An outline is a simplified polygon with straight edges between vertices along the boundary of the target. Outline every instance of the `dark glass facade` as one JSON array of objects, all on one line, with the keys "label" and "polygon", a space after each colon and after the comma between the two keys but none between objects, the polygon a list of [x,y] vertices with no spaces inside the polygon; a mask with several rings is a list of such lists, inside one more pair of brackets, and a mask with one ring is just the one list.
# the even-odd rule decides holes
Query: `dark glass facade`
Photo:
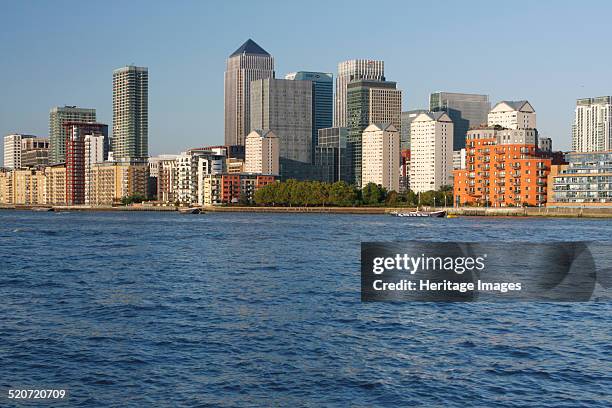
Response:
[{"label": "dark glass facade", "polygon": [[491,108],[488,95],[470,94],[443,92],[439,92],[430,94],[430,110],[434,112],[439,111],[443,111],[447,113],[453,122],[454,127],[453,142],[453,150],[459,150],[465,147],[465,140],[467,132],[470,128],[478,126],[487,122],[487,115]]},{"label": "dark glass facade", "polygon": [[321,173],[324,181],[332,183],[338,181],[344,181],[349,184],[352,182],[350,171],[351,167],[350,160],[347,150],[347,140],[348,132],[346,128],[333,127],[319,130],[318,139],[319,143],[315,150],[315,166],[321,168]]}]

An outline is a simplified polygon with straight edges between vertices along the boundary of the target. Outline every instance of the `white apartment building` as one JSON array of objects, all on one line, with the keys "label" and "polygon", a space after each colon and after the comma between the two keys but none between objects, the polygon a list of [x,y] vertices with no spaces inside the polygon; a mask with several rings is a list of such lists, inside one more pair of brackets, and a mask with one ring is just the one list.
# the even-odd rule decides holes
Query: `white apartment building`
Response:
[{"label": "white apartment building", "polygon": [[105,156],[105,150],[104,146],[105,142],[103,135],[86,135],[84,138],[84,148],[85,186],[85,204],[91,204],[91,198],[93,194],[93,180],[92,176],[93,170],[93,165],[96,163],[100,163],[104,162]]},{"label": "white apartment building", "polygon": [[192,149],[179,155],[176,159],[174,186],[173,190],[175,199],[182,203],[193,203],[200,202],[203,195],[203,180],[207,175],[224,173],[225,156],[207,149]]},{"label": "white apartment building", "polygon": [[495,105],[488,115],[488,126],[495,126],[497,125],[509,129],[533,129],[537,128],[536,123],[536,114],[534,109],[528,101],[524,100],[520,101],[501,101]]},{"label": "white apartment building", "polygon": [[602,96],[604,97],[578,99],[576,104],[574,121],[572,128],[572,150],[578,152],[586,152],[605,151],[612,150],[612,96]]},{"label": "white apartment building", "polygon": [[33,138],[37,137],[32,135],[14,134],[10,134],[5,136],[4,137],[4,148],[3,167],[11,169],[20,169],[22,166],[22,140],[28,138]]},{"label": "white apartment building", "polygon": [[244,172],[249,173],[254,173],[275,175],[279,175],[279,138],[270,130],[254,130],[246,136],[245,149],[245,153]]},{"label": "white apartment building", "polygon": [[463,148],[462,149],[453,151],[453,170],[457,170],[464,169],[466,168],[467,160],[467,155],[466,150],[467,149]]},{"label": "white apartment building", "polygon": [[400,135],[397,129],[390,123],[384,124],[370,124],[364,131],[362,135],[362,185],[364,186],[370,183],[374,183],[390,191],[399,191],[399,169],[400,147]]},{"label": "white apartment building", "polygon": [[454,129],[452,119],[444,112],[429,112],[419,114],[411,123],[410,189],[416,192],[423,192],[431,190],[438,190],[441,186],[448,185],[452,182],[453,156],[453,135]]},{"label": "white apartment building", "polygon": [[211,155],[201,155],[197,156],[197,196],[195,201],[200,205],[205,205],[206,182],[209,177],[210,176],[223,174],[226,167],[226,157],[221,154],[213,154]]}]

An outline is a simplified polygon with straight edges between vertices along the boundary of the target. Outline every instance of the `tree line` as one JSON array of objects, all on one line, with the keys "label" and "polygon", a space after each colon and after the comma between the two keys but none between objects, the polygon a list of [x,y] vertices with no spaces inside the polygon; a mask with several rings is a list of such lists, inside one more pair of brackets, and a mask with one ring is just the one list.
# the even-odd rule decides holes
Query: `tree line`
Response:
[{"label": "tree line", "polygon": [[438,191],[421,192],[420,196],[412,191],[402,192],[389,191],[373,183],[369,183],[361,190],[354,186],[341,181],[330,183],[315,181],[299,181],[291,179],[286,181],[270,184],[260,188],[255,192],[254,197],[255,204],[265,206],[338,206],[342,207],[351,206],[398,206],[415,207],[419,204],[425,206],[441,206],[445,205],[452,206],[453,194],[452,187],[444,186]]}]

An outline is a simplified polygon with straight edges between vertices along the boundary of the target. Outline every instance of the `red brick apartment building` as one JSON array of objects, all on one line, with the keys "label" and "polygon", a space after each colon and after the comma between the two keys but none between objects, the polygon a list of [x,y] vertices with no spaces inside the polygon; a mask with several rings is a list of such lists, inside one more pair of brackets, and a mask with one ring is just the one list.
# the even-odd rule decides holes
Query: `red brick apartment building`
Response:
[{"label": "red brick apartment building", "polygon": [[454,170],[454,203],[456,207],[469,205],[497,207],[520,206],[544,206],[547,200],[547,178],[552,164],[556,164],[560,161],[559,156],[540,152],[537,146],[537,129],[506,129],[498,127],[483,127],[467,131],[466,140],[466,169]]}]

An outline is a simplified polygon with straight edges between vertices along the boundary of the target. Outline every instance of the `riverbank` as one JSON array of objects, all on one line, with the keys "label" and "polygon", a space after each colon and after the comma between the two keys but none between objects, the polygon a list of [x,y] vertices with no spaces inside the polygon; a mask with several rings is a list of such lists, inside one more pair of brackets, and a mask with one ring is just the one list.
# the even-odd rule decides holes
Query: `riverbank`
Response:
[{"label": "riverbank", "polygon": [[[473,216],[524,217],[549,217],[572,218],[612,218],[612,207],[603,208],[589,207],[584,208],[568,207],[516,207],[494,208],[473,207],[451,208],[439,208],[423,208],[428,211],[445,209],[449,215],[458,216]],[[392,212],[403,212],[414,211],[416,208],[364,207],[266,207],[244,206],[208,206],[201,208],[203,212],[215,212],[220,213],[227,212],[250,213],[295,213],[360,214],[365,215],[388,214]],[[58,212],[67,211],[150,211],[177,212],[177,207],[171,206],[150,206],[146,205],[126,206],[47,206],[1,205],[0,209],[25,210],[40,210],[48,208]]]},{"label": "riverbank", "polygon": [[[431,207],[423,209],[427,211],[446,210],[449,215],[460,216],[491,216],[514,217],[552,217],[579,218],[583,217],[588,218],[612,218],[612,208],[565,208],[559,207],[551,208],[543,207],[539,208],[533,207],[480,208],[470,207],[454,208]],[[388,214],[394,212],[405,212],[414,211],[417,209],[402,207],[398,208],[380,207],[237,207],[233,206],[231,207],[204,207],[204,211],[209,212],[247,212],[270,213],[327,213],[350,214]]]}]

